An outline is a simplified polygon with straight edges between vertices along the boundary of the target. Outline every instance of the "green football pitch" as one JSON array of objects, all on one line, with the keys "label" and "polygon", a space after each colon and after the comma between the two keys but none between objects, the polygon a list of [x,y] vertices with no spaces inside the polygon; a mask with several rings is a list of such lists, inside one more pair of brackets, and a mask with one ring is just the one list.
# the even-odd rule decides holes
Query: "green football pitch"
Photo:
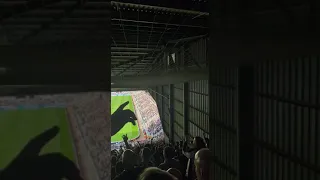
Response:
[{"label": "green football pitch", "polygon": [[[116,134],[111,137],[111,142],[119,142],[123,141],[122,138],[123,135],[127,133],[128,137],[129,140],[134,139],[140,136],[139,127],[138,128],[138,123],[136,120],[136,125],[134,125],[131,123],[126,123],[120,131]],[[131,96],[112,96],[111,99],[111,114],[112,114],[117,110],[120,105],[128,101],[129,101],[129,103],[123,110],[128,109],[134,112],[135,114],[135,110],[133,105],[132,98]]]},{"label": "green football pitch", "polygon": [[68,125],[66,112],[64,108],[43,108],[39,109],[32,109],[12,110],[0,111],[0,140],[1,144],[0,149],[0,169],[4,168],[22,149],[30,139],[41,133],[46,130],[56,125],[60,127],[60,131],[58,135],[47,144],[42,150],[40,154],[43,154],[53,152],[60,152],[73,161],[76,160],[75,159],[71,135],[69,131],[69,125]]}]

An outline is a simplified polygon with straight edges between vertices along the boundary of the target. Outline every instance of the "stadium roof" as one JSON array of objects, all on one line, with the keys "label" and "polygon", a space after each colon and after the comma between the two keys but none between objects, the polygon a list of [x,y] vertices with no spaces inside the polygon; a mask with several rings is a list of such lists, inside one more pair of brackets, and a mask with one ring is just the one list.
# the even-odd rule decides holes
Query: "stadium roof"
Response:
[{"label": "stadium roof", "polygon": [[[163,68],[161,60],[165,52],[169,52],[173,49],[207,36],[209,32],[208,19],[208,0],[155,0],[151,1],[143,0],[126,0],[116,1],[94,0],[0,0],[0,52],[3,57],[7,57],[5,61],[0,62],[1,67],[11,67],[19,63],[21,68],[32,68],[40,73],[61,72],[60,80],[68,79],[81,72],[88,72],[87,68],[97,69],[91,77],[100,76],[104,78],[111,75],[104,74],[103,69],[112,67],[112,76],[137,76],[159,71]],[[21,82],[31,83],[32,76],[28,74],[20,77],[31,81],[21,80]],[[66,63],[66,67],[53,66],[55,60]],[[45,68],[29,65],[37,63],[47,64]],[[90,79],[87,73],[77,79]],[[72,70],[73,63],[77,63],[77,70]],[[26,58],[30,57],[28,61],[21,62],[22,57]],[[106,44],[111,44],[111,53],[109,49]]]},{"label": "stadium roof", "polygon": [[111,3],[114,9],[111,21],[112,23],[112,45],[111,49],[112,71],[112,76],[121,76],[140,75],[149,73],[154,70],[159,68],[160,60],[163,56],[164,52],[169,51],[173,48],[208,35],[209,30],[208,25],[208,14],[206,7],[207,1],[180,1],[174,0],[172,1],[141,1],[142,4],[115,2]]}]

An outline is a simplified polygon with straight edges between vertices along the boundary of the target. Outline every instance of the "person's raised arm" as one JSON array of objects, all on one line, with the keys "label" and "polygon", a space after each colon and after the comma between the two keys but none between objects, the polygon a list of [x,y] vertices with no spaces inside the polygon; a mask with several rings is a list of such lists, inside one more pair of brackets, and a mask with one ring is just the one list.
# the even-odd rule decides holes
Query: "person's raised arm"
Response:
[{"label": "person's raised arm", "polygon": [[207,148],[209,145],[209,140],[210,142],[209,138],[206,137],[205,133],[203,133],[203,137],[205,141]]},{"label": "person's raised arm", "polygon": [[81,176],[80,171],[77,167],[76,164],[63,155],[59,153],[50,153],[42,155],[39,154],[42,148],[51,140],[58,134],[60,129],[56,125],[33,138],[27,143],[23,149],[11,163],[1,171],[0,176],[0,180],[25,179],[29,179],[38,180],[43,179],[58,180],[63,178],[67,178],[69,180],[82,180]]},{"label": "person's raised arm", "polygon": [[125,135],[122,136],[122,137],[126,146],[126,149],[131,149],[131,148],[128,142],[128,138],[127,134]]},{"label": "person's raised arm", "polygon": [[38,156],[42,148],[59,133],[60,129],[56,126],[53,127],[47,130],[35,137],[30,140],[25,146],[19,154],[18,157],[33,157]]},{"label": "person's raised arm", "polygon": [[137,141],[138,146],[141,150],[141,145],[139,141]]}]

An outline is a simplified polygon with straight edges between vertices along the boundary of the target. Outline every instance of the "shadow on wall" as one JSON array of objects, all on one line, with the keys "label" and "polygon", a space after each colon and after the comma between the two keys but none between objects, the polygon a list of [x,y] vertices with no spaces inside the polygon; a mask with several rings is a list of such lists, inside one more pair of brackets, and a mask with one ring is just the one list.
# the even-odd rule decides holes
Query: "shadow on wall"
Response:
[{"label": "shadow on wall", "polygon": [[112,136],[118,133],[123,127],[126,123],[130,122],[134,125],[136,125],[135,120],[137,120],[136,116],[135,116],[134,112],[128,109],[124,110],[125,106],[127,106],[129,103],[129,101],[126,102],[119,106],[117,110],[111,115],[111,136]]},{"label": "shadow on wall", "polygon": [[40,179],[54,180],[63,179],[64,177],[68,179],[74,179],[83,180],[80,174],[80,171],[77,167],[75,163],[70,160],[66,157],[59,153],[51,153],[40,155],[41,149],[53,139],[59,133],[60,129],[56,126],[55,126],[38,135],[30,140],[20,152],[17,156],[4,170],[0,171],[0,180],[19,179],[25,179],[42,180]]}]

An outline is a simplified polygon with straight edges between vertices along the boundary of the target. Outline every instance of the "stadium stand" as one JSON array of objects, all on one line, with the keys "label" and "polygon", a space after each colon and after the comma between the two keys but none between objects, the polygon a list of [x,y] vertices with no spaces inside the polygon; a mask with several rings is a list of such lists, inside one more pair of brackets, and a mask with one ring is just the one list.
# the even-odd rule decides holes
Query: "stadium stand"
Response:
[{"label": "stadium stand", "polygon": [[[164,134],[157,106],[155,101],[147,91],[133,91],[131,92],[113,92],[112,95],[116,96],[131,95],[135,106],[136,112],[141,116],[140,123],[146,134],[152,138],[146,140],[140,141],[133,140],[129,141],[124,137],[124,142],[112,144],[112,179],[118,180],[127,179],[139,179],[139,175],[145,171],[149,171],[149,167],[159,167],[163,171],[175,172],[179,173],[172,173],[172,175],[179,179],[193,180],[196,177],[195,168],[193,161],[195,153],[202,148],[206,148],[205,142],[201,137],[197,137],[195,143],[189,148],[186,140],[184,143],[180,142],[176,142],[176,144],[169,144],[164,142]],[[206,178],[198,177],[198,179],[206,180]],[[179,167],[179,169],[172,170],[172,168],[176,168]],[[131,154],[129,158],[126,153]],[[129,164],[127,158],[131,160]],[[189,157],[191,161],[187,161]],[[178,178],[178,174],[182,174]],[[132,159],[136,159],[133,162]]]},{"label": "stadium stand", "polygon": [[[112,92],[111,95],[114,96],[126,96],[130,95],[132,98],[136,113],[139,118],[139,122],[143,137],[141,137],[136,140],[132,140],[133,142],[138,141],[141,143],[146,139],[163,140],[164,138],[164,134],[157,107],[151,95],[146,91],[130,91],[126,92]],[[122,147],[120,146],[125,146],[124,142],[118,142],[116,143],[112,143],[111,145],[111,149],[116,149]]]},{"label": "stadium stand", "polygon": [[147,135],[153,137],[158,135],[158,133],[163,133],[162,129],[162,125],[160,119],[157,106],[153,99],[148,92],[144,91],[137,91],[132,93],[132,95],[134,103],[142,116],[142,120],[141,121],[143,126],[146,131]]},{"label": "stadium stand", "polygon": [[[199,137],[195,137],[193,144],[189,147],[186,141],[183,143],[177,141],[175,145],[171,144],[167,144],[162,140],[155,141],[151,140],[140,143],[135,144],[126,142],[126,146],[124,148],[116,149],[112,150],[112,179],[117,180],[124,180],[129,178],[132,179],[138,179],[138,176],[146,169],[152,167],[156,167],[165,171],[173,171],[168,169],[176,168],[175,171],[182,175],[179,176],[175,173],[171,174],[178,179],[184,179],[189,180],[200,179],[205,180],[209,180],[209,176],[202,176],[204,175],[208,175],[210,167],[210,151],[207,149],[203,138]],[[126,153],[131,152],[130,157],[127,157]],[[127,158],[131,158],[130,165]],[[196,171],[201,169],[201,173],[197,173]],[[126,141],[125,136],[123,141]],[[205,167],[202,165],[205,164]],[[205,151],[206,153],[202,152]]]}]

